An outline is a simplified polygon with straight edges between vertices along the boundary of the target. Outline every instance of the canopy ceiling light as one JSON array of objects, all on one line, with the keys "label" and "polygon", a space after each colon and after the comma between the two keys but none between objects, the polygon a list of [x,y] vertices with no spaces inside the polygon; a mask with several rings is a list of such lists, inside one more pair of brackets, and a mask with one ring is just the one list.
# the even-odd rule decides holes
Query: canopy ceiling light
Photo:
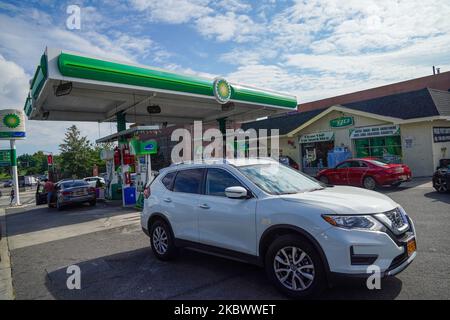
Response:
[{"label": "canopy ceiling light", "polygon": [[67,82],[65,83],[61,83],[56,87],[55,94],[58,97],[67,95],[71,93],[72,89],[72,82]]},{"label": "canopy ceiling light", "polygon": [[147,108],[147,112],[150,114],[157,114],[161,113],[161,109],[159,105],[156,105],[152,104],[154,105],[149,105]]}]

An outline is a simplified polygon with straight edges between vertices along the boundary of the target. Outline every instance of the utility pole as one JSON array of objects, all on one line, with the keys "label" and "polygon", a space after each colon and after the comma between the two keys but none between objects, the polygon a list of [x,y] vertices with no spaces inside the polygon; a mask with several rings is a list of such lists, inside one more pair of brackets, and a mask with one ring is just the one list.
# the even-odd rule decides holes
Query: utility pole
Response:
[{"label": "utility pole", "polygon": [[14,205],[18,206],[21,205],[20,201],[20,197],[18,181],[17,159],[16,152],[16,148],[15,141],[16,140],[12,139],[10,140],[11,160],[12,181],[14,192]]},{"label": "utility pole", "polygon": [[25,116],[23,111],[14,109],[2,109],[0,112],[0,140],[10,140],[10,150],[2,150],[9,154],[10,161],[9,165],[11,168],[12,182],[14,193],[14,205],[20,205],[19,181],[18,176],[17,163],[16,140],[20,140],[25,139],[26,135],[25,128]]}]

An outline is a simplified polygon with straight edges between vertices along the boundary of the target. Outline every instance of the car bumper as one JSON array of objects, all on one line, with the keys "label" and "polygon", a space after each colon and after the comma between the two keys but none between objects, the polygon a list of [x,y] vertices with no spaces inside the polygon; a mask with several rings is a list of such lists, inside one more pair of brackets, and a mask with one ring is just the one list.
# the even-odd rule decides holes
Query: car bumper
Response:
[{"label": "car bumper", "polygon": [[395,239],[386,233],[377,231],[353,230],[349,230],[333,227],[320,234],[318,240],[325,254],[329,268],[329,272],[340,276],[361,277],[366,277],[372,273],[370,266],[378,266],[381,276],[392,276],[397,274],[404,270],[416,257],[416,251],[409,255],[407,254],[407,242],[416,238],[414,228],[411,222],[411,230],[407,232],[402,239]]},{"label": "car bumper", "polygon": [[94,195],[90,195],[88,196],[78,197],[76,198],[62,199],[61,204],[64,205],[89,202],[96,200],[96,196]]},{"label": "car bumper", "polygon": [[378,182],[382,185],[390,185],[398,183],[411,181],[412,177],[412,175],[410,174],[398,174],[400,175],[396,175],[387,177],[380,179],[379,178],[380,182]]}]

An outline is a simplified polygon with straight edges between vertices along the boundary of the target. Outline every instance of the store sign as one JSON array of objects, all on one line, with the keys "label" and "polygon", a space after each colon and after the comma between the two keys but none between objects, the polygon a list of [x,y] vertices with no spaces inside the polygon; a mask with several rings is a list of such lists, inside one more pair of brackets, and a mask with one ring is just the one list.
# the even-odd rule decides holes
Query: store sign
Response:
[{"label": "store sign", "polygon": [[450,140],[450,127],[433,127],[433,138],[435,143],[442,142],[449,142]]},{"label": "store sign", "polygon": [[343,127],[350,126],[354,124],[354,118],[352,117],[339,117],[341,118],[332,119],[330,122],[330,127],[334,128],[338,128]]},{"label": "store sign", "polygon": [[157,142],[154,140],[150,140],[146,141],[141,141],[140,143],[140,147],[139,154],[143,155],[150,154],[157,154]]},{"label": "store sign", "polygon": [[299,138],[299,143],[305,143],[320,142],[334,140],[334,133],[331,131],[327,132],[321,132],[303,135]]},{"label": "store sign", "polygon": [[384,125],[380,126],[376,126],[364,127],[352,129],[350,131],[350,138],[353,139],[363,138],[378,137],[386,136],[399,135],[400,133],[400,129],[399,125]]},{"label": "store sign", "polygon": [[22,139],[26,137],[25,128],[25,117],[23,112],[19,110],[11,109],[4,109],[0,111],[0,140]]},{"label": "store sign", "polygon": [[11,166],[11,150],[0,150],[0,167],[7,167]]}]

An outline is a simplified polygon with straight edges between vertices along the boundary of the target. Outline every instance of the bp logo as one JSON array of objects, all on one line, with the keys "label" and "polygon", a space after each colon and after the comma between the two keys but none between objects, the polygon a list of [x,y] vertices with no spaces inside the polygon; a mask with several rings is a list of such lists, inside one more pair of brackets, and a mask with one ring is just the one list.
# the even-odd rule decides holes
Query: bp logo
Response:
[{"label": "bp logo", "polygon": [[13,128],[11,129],[17,128],[20,124],[21,121],[19,116],[15,114],[8,114],[4,116],[3,121],[4,125],[9,128]]},{"label": "bp logo", "polygon": [[231,87],[230,85],[225,79],[221,78],[216,78],[214,81],[213,86],[214,94],[216,99],[219,103],[224,104],[228,102],[230,100],[231,96]]}]

